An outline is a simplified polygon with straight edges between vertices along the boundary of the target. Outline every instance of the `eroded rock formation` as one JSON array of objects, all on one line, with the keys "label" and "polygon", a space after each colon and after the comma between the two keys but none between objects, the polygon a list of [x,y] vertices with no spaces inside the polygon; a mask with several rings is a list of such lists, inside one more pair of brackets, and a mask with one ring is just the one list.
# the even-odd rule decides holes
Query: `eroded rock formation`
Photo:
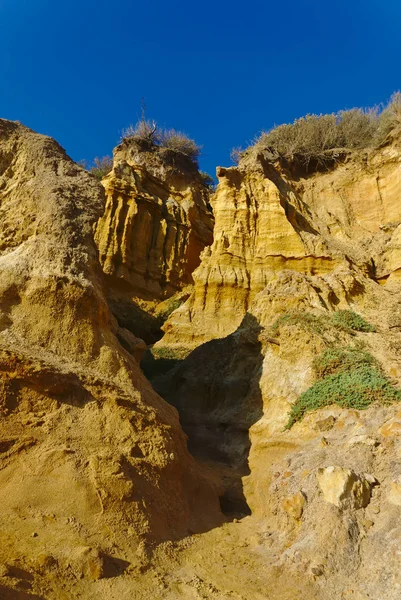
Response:
[{"label": "eroded rock formation", "polygon": [[400,163],[401,159],[400,142],[396,140],[382,149],[349,153],[337,167],[327,172],[300,176],[290,172],[278,163],[272,165],[262,153],[252,153],[236,167],[218,170],[219,186],[213,200],[215,219],[214,242],[204,251],[201,264],[194,274],[195,288],[188,302],[175,312],[165,327],[166,334],[162,343],[171,346],[175,343],[194,348],[202,341],[226,335],[236,330],[255,296],[283,270],[290,270],[313,275],[323,275],[333,272],[337,267],[351,264],[365,274],[382,283],[390,282],[398,278],[400,270],[399,238],[400,234],[401,208],[398,198],[401,181]]},{"label": "eroded rock formation", "polygon": [[[130,598],[164,600],[294,600],[307,597],[316,600],[400,599],[399,561],[401,496],[400,445],[401,324],[400,245],[400,143],[396,138],[380,149],[345,153],[338,164],[323,172],[304,174],[251,151],[237,167],[219,170],[220,184],[213,201],[216,219],[213,244],[203,251],[189,299],[167,320],[165,337],[155,345],[149,370],[153,389],[137,365],[145,345],[134,336],[133,311],[167,298],[189,282],[202,248],[211,241],[211,218],[196,169],[177,163],[177,155],[164,155],[126,143],[116,150],[114,169],[101,185],[70,160],[55,142],[9,121],[0,121],[0,412],[0,597],[45,600]],[[324,357],[326,374],[319,380],[316,359]],[[325,380],[324,393],[305,396]],[[293,413],[301,398],[308,398],[303,412]],[[167,368],[151,374],[158,361]],[[351,317],[359,326],[340,320]],[[351,389],[354,406],[346,400]]]},{"label": "eroded rock formation", "polygon": [[[43,575],[40,591],[46,598],[64,598],[63,584],[82,586],[78,591],[66,593],[68,597],[89,597],[85,582],[141,567],[148,543],[175,538],[212,526],[219,518],[217,496],[201,476],[187,449],[175,410],[158,397],[143,376],[133,357],[118,343],[119,328],[108,307],[92,228],[104,211],[104,190],[96,180],[71,161],[57,143],[14,122],[0,120],[0,378],[1,382],[0,407],[0,564],[6,582],[28,596],[35,576]],[[2,584],[0,595],[9,593]]]},{"label": "eroded rock formation", "polygon": [[[292,428],[287,428],[290,410],[315,381],[314,360],[332,349],[366,353],[398,389],[401,383],[401,314],[399,274],[401,256],[398,246],[401,210],[398,198],[400,187],[400,142],[396,139],[379,150],[350,153],[334,169],[301,177],[260,155],[247,157],[237,168],[219,170],[220,183],[213,202],[216,220],[213,245],[203,253],[202,263],[194,274],[195,288],[189,300],[172,314],[165,326],[166,336],[154,347],[154,356],[185,350],[190,354],[167,373],[152,379],[156,390],[178,408],[194,454],[208,465],[213,460],[215,473],[224,491],[222,509],[251,517],[243,520],[244,543],[264,558],[265,582],[286,581],[278,598],[312,597],[321,600],[380,597],[396,600],[400,592],[396,548],[401,540],[396,521],[399,517],[399,453],[400,404],[380,402],[372,387],[371,406],[364,411],[324,405],[324,393],[318,411],[311,408]],[[364,332],[336,324],[332,317],[342,310],[362,313],[372,326]],[[246,598],[264,596],[256,581]],[[222,536],[215,535],[214,543],[221,549],[227,547]],[[328,385],[337,385],[337,380],[328,380]]]},{"label": "eroded rock formation", "polygon": [[113,278],[127,283],[132,294],[147,300],[163,299],[192,282],[192,272],[199,264],[201,250],[212,242],[213,217],[208,203],[209,195],[195,164],[183,154],[166,149],[127,139],[114,151],[114,168],[103,181],[106,192],[106,204],[104,213],[96,227],[95,238],[99,248],[100,261],[105,273]]}]

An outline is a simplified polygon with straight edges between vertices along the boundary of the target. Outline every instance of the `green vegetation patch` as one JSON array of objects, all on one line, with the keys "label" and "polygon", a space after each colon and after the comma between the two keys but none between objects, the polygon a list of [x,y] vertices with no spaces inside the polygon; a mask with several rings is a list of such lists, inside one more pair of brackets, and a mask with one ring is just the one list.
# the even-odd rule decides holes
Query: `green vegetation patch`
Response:
[{"label": "green vegetation patch", "polygon": [[155,312],[155,316],[160,320],[162,324],[167,320],[169,316],[185,302],[188,296],[176,295],[165,301],[158,306]]},{"label": "green vegetation patch", "polygon": [[176,360],[183,360],[190,352],[187,347],[183,346],[176,346],[172,347],[164,346],[159,347],[150,349],[152,354],[156,360],[161,359]]},{"label": "green vegetation patch", "polygon": [[302,327],[304,329],[313,333],[321,334],[327,331],[330,327],[330,321],[327,317],[327,315],[315,315],[311,313],[298,311],[289,311],[278,318],[272,326],[271,330],[274,335],[278,335],[280,330],[281,326],[289,326],[293,325]]},{"label": "green vegetation patch", "polygon": [[338,310],[333,313],[331,317],[333,323],[335,324],[354,331],[367,332],[375,332],[375,328],[362,317],[362,316],[351,310]]},{"label": "green vegetation patch", "polygon": [[313,366],[319,380],[300,396],[291,408],[285,429],[289,429],[308,412],[334,404],[344,408],[350,408],[360,410],[366,409],[375,402],[385,405],[401,401],[401,390],[394,387],[390,380],[384,375],[376,359],[368,353],[357,349],[349,348],[335,348],[327,350],[315,359]]},{"label": "green vegetation patch", "polygon": [[320,315],[316,315],[311,313],[298,311],[291,311],[284,314],[278,318],[272,326],[271,330],[273,335],[278,335],[281,326],[290,325],[297,325],[308,331],[322,335],[330,330],[334,328],[350,333],[354,331],[367,332],[374,332],[375,328],[360,315],[351,310],[339,310],[332,313],[328,313]]},{"label": "green vegetation patch", "polygon": [[343,348],[330,348],[326,350],[316,358],[313,363],[313,369],[318,379],[322,379],[327,376],[336,374],[347,371],[351,371],[362,366],[367,366],[374,367],[380,371],[380,366],[374,357],[368,352],[359,349],[348,347]]},{"label": "green vegetation patch", "polygon": [[163,375],[181,363],[188,355],[191,351],[186,347],[179,347],[181,346],[169,347],[165,346],[148,349],[145,353],[141,362],[141,367],[146,377],[150,380]]}]

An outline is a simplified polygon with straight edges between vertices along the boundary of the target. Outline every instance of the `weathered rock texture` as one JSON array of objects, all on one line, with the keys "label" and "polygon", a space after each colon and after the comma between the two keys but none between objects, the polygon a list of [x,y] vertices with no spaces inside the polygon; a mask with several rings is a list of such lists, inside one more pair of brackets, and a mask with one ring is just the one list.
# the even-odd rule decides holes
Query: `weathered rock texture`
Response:
[{"label": "weathered rock texture", "polygon": [[166,335],[162,343],[170,346],[176,342],[193,348],[201,342],[226,335],[236,330],[255,296],[283,270],[290,270],[311,275],[326,275],[339,267],[351,264],[367,276],[383,283],[390,282],[399,277],[401,262],[400,245],[401,225],[401,206],[398,200],[401,181],[401,161],[400,142],[396,141],[381,149],[348,154],[344,161],[331,171],[307,176],[295,176],[278,163],[273,165],[261,154],[252,154],[236,167],[218,170],[219,186],[213,200],[215,219],[214,240],[212,246],[204,251],[201,264],[194,274],[195,288],[188,302],[172,315],[165,327]]},{"label": "weathered rock texture", "polygon": [[103,271],[113,279],[124,283],[132,295],[147,300],[164,299],[192,282],[192,273],[199,264],[201,251],[212,242],[213,217],[209,204],[209,191],[203,183],[196,165],[182,153],[151,145],[145,140],[141,143],[127,139],[114,151],[114,168],[102,182],[106,191],[106,203],[105,210],[96,227],[95,237],[99,250],[99,256]]},{"label": "weathered rock texture", "polygon": [[[301,597],[300,588],[316,599],[358,598],[381,597],[396,600],[400,590],[396,552],[401,536],[396,521],[400,509],[399,446],[400,406],[372,406],[366,411],[346,410],[334,406],[309,413],[289,431],[284,431],[291,405],[314,381],[312,362],[327,346],[363,347],[376,357],[398,386],[401,382],[401,308],[399,291],[382,286],[358,272],[340,267],[324,277],[307,275],[293,271],[283,271],[255,297],[237,331],[223,338],[201,344],[183,361],[166,375],[153,380],[156,389],[180,410],[183,425],[190,437],[190,446],[199,458],[209,464],[213,459],[216,476],[222,488],[222,508],[239,516],[251,513],[244,542],[264,558],[265,585],[281,576],[293,582],[292,597]],[[377,333],[354,333],[334,328],[324,335],[310,331],[299,325],[283,323],[273,336],[271,326],[277,315],[289,308],[325,315],[338,306],[352,306],[365,314],[376,327]],[[256,586],[245,598],[256,597]],[[265,532],[255,539],[251,531]],[[216,543],[226,546],[222,534]]]},{"label": "weathered rock texture", "polygon": [[[182,248],[199,247],[205,207],[194,199],[191,181],[169,154],[163,157],[125,145],[116,151],[114,172],[106,179],[107,208],[102,187],[69,160],[56,143],[15,124],[0,120],[0,413],[0,597],[44,600],[91,599],[184,600],[335,600],[400,599],[399,563],[401,500],[401,404],[373,404],[365,411],[330,406],[309,412],[289,430],[285,429],[292,404],[316,381],[312,361],[326,349],[352,349],[371,353],[394,385],[401,385],[400,205],[400,153],[398,140],[378,150],[350,154],[332,171],[302,176],[251,153],[238,167],[220,171],[220,184],[214,202],[216,217],[214,240],[195,273],[193,295],[169,318],[164,339],[154,347],[153,359],[165,360],[170,371],[153,379],[154,388],[177,408],[197,463],[189,456],[175,409],[163,402],[142,375],[136,361],[145,347],[130,331],[132,298],[155,303],[188,282],[184,274],[196,253],[168,254],[172,262],[158,262],[152,249],[168,247],[171,234],[179,251],[185,218],[188,236]],[[336,325],[331,316],[337,309],[354,309],[376,329],[365,333]],[[277,317],[290,310],[321,317],[316,327]],[[220,526],[217,494],[224,513],[233,521]],[[92,228],[97,222],[96,237],[101,257],[100,266]],[[129,222],[137,233],[129,241]],[[109,302],[120,319],[113,319]],[[204,533],[185,539],[192,531]]]},{"label": "weathered rock texture", "polygon": [[[263,559],[266,586],[282,577],[294,588],[283,592],[283,598],[308,597],[321,600],[383,598],[397,600],[401,589],[397,549],[401,541],[401,533],[397,523],[400,516],[400,405],[385,406],[373,403],[366,411],[348,410],[333,406],[311,412],[289,430],[285,430],[291,405],[314,383],[313,359],[328,348],[361,348],[373,354],[396,387],[401,385],[401,309],[399,277],[401,258],[398,241],[401,218],[400,191],[401,155],[397,140],[382,149],[350,154],[333,170],[301,178],[260,156],[251,156],[234,168],[219,170],[220,183],[213,202],[216,220],[213,245],[203,253],[202,263],[194,274],[195,288],[189,300],[172,314],[165,327],[166,335],[155,347],[155,356],[185,348],[190,354],[166,374],[153,379],[156,390],[178,408],[193,451],[213,469],[222,487],[222,508],[228,513],[252,515],[243,520],[246,544]],[[353,309],[375,326],[375,332],[363,333],[332,326],[314,330],[296,322],[275,321],[288,310],[322,316],[326,323],[337,309]],[[245,598],[268,598],[254,582]],[[215,546],[225,547],[223,536],[216,534]]]},{"label": "weathered rock texture", "polygon": [[[103,290],[103,278],[93,237],[93,226],[104,210],[104,189],[82,169],[73,163],[57,143],[13,122],[0,120],[0,535],[0,562],[7,577],[1,583],[19,586],[21,598],[28,594],[33,577],[42,573],[41,593],[47,598],[75,597],[73,592],[63,593],[65,583],[115,575],[130,567],[136,569],[145,555],[146,543],[182,537],[190,531],[201,531],[219,520],[218,500],[211,488],[204,483],[188,453],[175,410],[158,397],[143,376],[133,357],[118,343],[119,328],[108,307]],[[82,589],[76,597],[90,597]]]}]

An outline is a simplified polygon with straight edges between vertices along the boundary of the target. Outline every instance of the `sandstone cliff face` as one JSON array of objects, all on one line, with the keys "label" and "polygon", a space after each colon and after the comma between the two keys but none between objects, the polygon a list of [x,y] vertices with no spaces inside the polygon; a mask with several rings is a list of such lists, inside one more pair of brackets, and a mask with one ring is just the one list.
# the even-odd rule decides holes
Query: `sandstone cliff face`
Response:
[{"label": "sandstone cliff face", "polygon": [[381,150],[350,153],[345,161],[329,172],[313,174],[307,177],[295,177],[278,164],[273,165],[261,154],[252,154],[236,167],[218,170],[219,186],[213,200],[215,219],[214,242],[203,252],[201,264],[194,274],[195,288],[188,302],[174,313],[165,327],[166,335],[162,343],[170,346],[176,342],[193,348],[202,341],[227,335],[237,329],[254,297],[284,268],[312,275],[325,275],[340,266],[352,264],[368,276],[384,283],[397,279],[400,266],[399,244],[401,211],[398,199],[401,173],[400,166],[401,154],[398,140]]},{"label": "sandstone cliff face", "polygon": [[134,296],[147,300],[164,299],[192,282],[192,273],[199,264],[201,250],[212,242],[213,215],[208,204],[209,194],[195,165],[182,153],[149,145],[144,141],[140,143],[128,139],[115,149],[114,156],[114,168],[103,181],[106,192],[106,204],[104,212],[96,227],[95,239],[99,249],[99,257],[103,270],[112,280],[109,285],[120,282]]},{"label": "sandstone cliff face", "polygon": [[[253,300],[239,328],[228,336],[201,344],[168,374],[154,380],[155,389],[179,409],[183,426],[190,437],[190,447],[201,461],[213,461],[215,473],[221,484],[223,510],[242,518],[245,534],[241,543],[263,557],[264,580],[267,586],[281,577],[292,584],[292,592],[283,592],[283,598],[300,598],[302,593],[317,599],[384,597],[395,600],[399,596],[398,560],[395,552],[401,540],[397,521],[400,509],[399,458],[400,404],[389,406],[375,404],[365,411],[346,410],[334,405],[309,413],[288,431],[284,430],[291,406],[314,382],[313,359],[331,346],[363,348],[375,356],[396,385],[401,384],[401,309],[399,291],[381,286],[357,270],[340,267],[323,276],[312,276],[289,270],[280,272]],[[284,322],[272,332],[271,324],[284,308],[321,315],[328,320],[331,310],[351,307],[364,313],[375,326],[377,332],[361,333],[332,329],[325,333],[310,331],[300,324]],[[251,599],[258,589],[255,582],[247,597]],[[225,546],[223,536],[216,536],[215,544]]]},{"label": "sandstone cliff face", "polygon": [[[43,576],[41,591],[47,598],[64,598],[61,581],[85,581],[120,573],[130,565],[136,569],[145,555],[140,553],[144,542],[175,538],[209,526],[220,516],[215,494],[203,481],[187,449],[175,410],[164,403],[145,380],[134,358],[118,343],[119,328],[108,307],[104,293],[103,280],[93,236],[93,226],[104,211],[104,189],[82,169],[73,163],[57,143],[13,122],[0,120],[0,410],[1,414],[0,433],[0,560],[2,572],[20,573],[22,568]],[[76,597],[88,597],[82,588]]]},{"label": "sandstone cliff face", "polygon": [[[215,474],[221,485],[222,507],[229,514],[252,517],[242,520],[244,531],[249,528],[242,542],[262,557],[266,585],[281,578],[294,587],[289,592],[285,585],[282,598],[310,597],[324,600],[381,598],[398,599],[400,591],[396,550],[401,540],[398,525],[400,498],[399,447],[400,405],[373,404],[366,410],[345,409],[335,405],[308,412],[301,421],[285,431],[290,408],[315,381],[314,359],[329,348],[361,349],[372,355],[396,387],[401,385],[401,316],[399,271],[401,258],[398,242],[401,213],[399,201],[401,155],[398,140],[380,150],[351,154],[334,170],[299,178],[259,156],[248,158],[235,168],[219,170],[220,183],[214,201],[216,223],[212,247],[204,251],[201,265],[194,274],[195,288],[189,300],[172,314],[165,326],[166,335],[153,349],[162,356],[184,349],[190,354],[165,375],[154,378],[153,383],[161,395],[178,408],[191,448],[200,461],[213,462]],[[351,309],[365,316],[376,330],[366,333],[333,327],[309,329],[299,321],[276,320],[285,313],[311,314],[327,325],[335,311]],[[255,581],[248,598],[263,596]],[[216,534],[215,543],[224,547],[224,540]]]}]

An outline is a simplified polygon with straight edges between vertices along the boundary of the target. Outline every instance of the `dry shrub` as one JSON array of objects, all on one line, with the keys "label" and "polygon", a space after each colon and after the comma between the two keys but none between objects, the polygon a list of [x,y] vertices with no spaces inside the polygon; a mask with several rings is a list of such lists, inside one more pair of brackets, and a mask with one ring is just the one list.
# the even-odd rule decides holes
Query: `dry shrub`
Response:
[{"label": "dry shrub", "polygon": [[171,129],[163,129],[159,128],[156,122],[144,119],[140,119],[135,126],[131,125],[123,131],[122,140],[128,139],[136,141],[146,141],[150,143],[155,147],[167,148],[176,152],[179,152],[189,157],[192,162],[196,164],[201,152],[201,146],[197,145],[195,141],[188,137],[185,133]]},{"label": "dry shrub", "polygon": [[[318,115],[310,114],[296,120],[291,124],[280,125],[267,132],[263,132],[254,145],[258,150],[268,151],[272,160],[283,159],[290,161],[308,171],[321,167],[326,167],[333,163],[342,151],[349,149],[359,149],[378,146],[386,142],[390,134],[401,126],[401,93],[397,92],[392,96],[388,105],[381,109],[377,107],[369,109],[356,108],[325,115]],[[240,159],[241,155],[234,151],[235,157]]]},{"label": "dry shrub", "polygon": [[113,159],[109,156],[105,156],[100,158],[98,157],[94,158],[93,162],[91,163],[85,160],[80,161],[79,163],[84,169],[88,171],[99,180],[100,180],[105,176],[112,170],[113,166]]},{"label": "dry shrub", "polygon": [[153,121],[141,119],[134,125],[129,125],[122,133],[122,140],[127,139],[137,140],[138,141],[143,140],[147,140],[151,141],[154,140],[157,129],[157,124]]},{"label": "dry shrub", "polygon": [[380,145],[386,142],[390,134],[399,128],[401,124],[401,92],[397,92],[392,95],[389,103],[381,113],[375,137],[375,141],[376,145]]}]

